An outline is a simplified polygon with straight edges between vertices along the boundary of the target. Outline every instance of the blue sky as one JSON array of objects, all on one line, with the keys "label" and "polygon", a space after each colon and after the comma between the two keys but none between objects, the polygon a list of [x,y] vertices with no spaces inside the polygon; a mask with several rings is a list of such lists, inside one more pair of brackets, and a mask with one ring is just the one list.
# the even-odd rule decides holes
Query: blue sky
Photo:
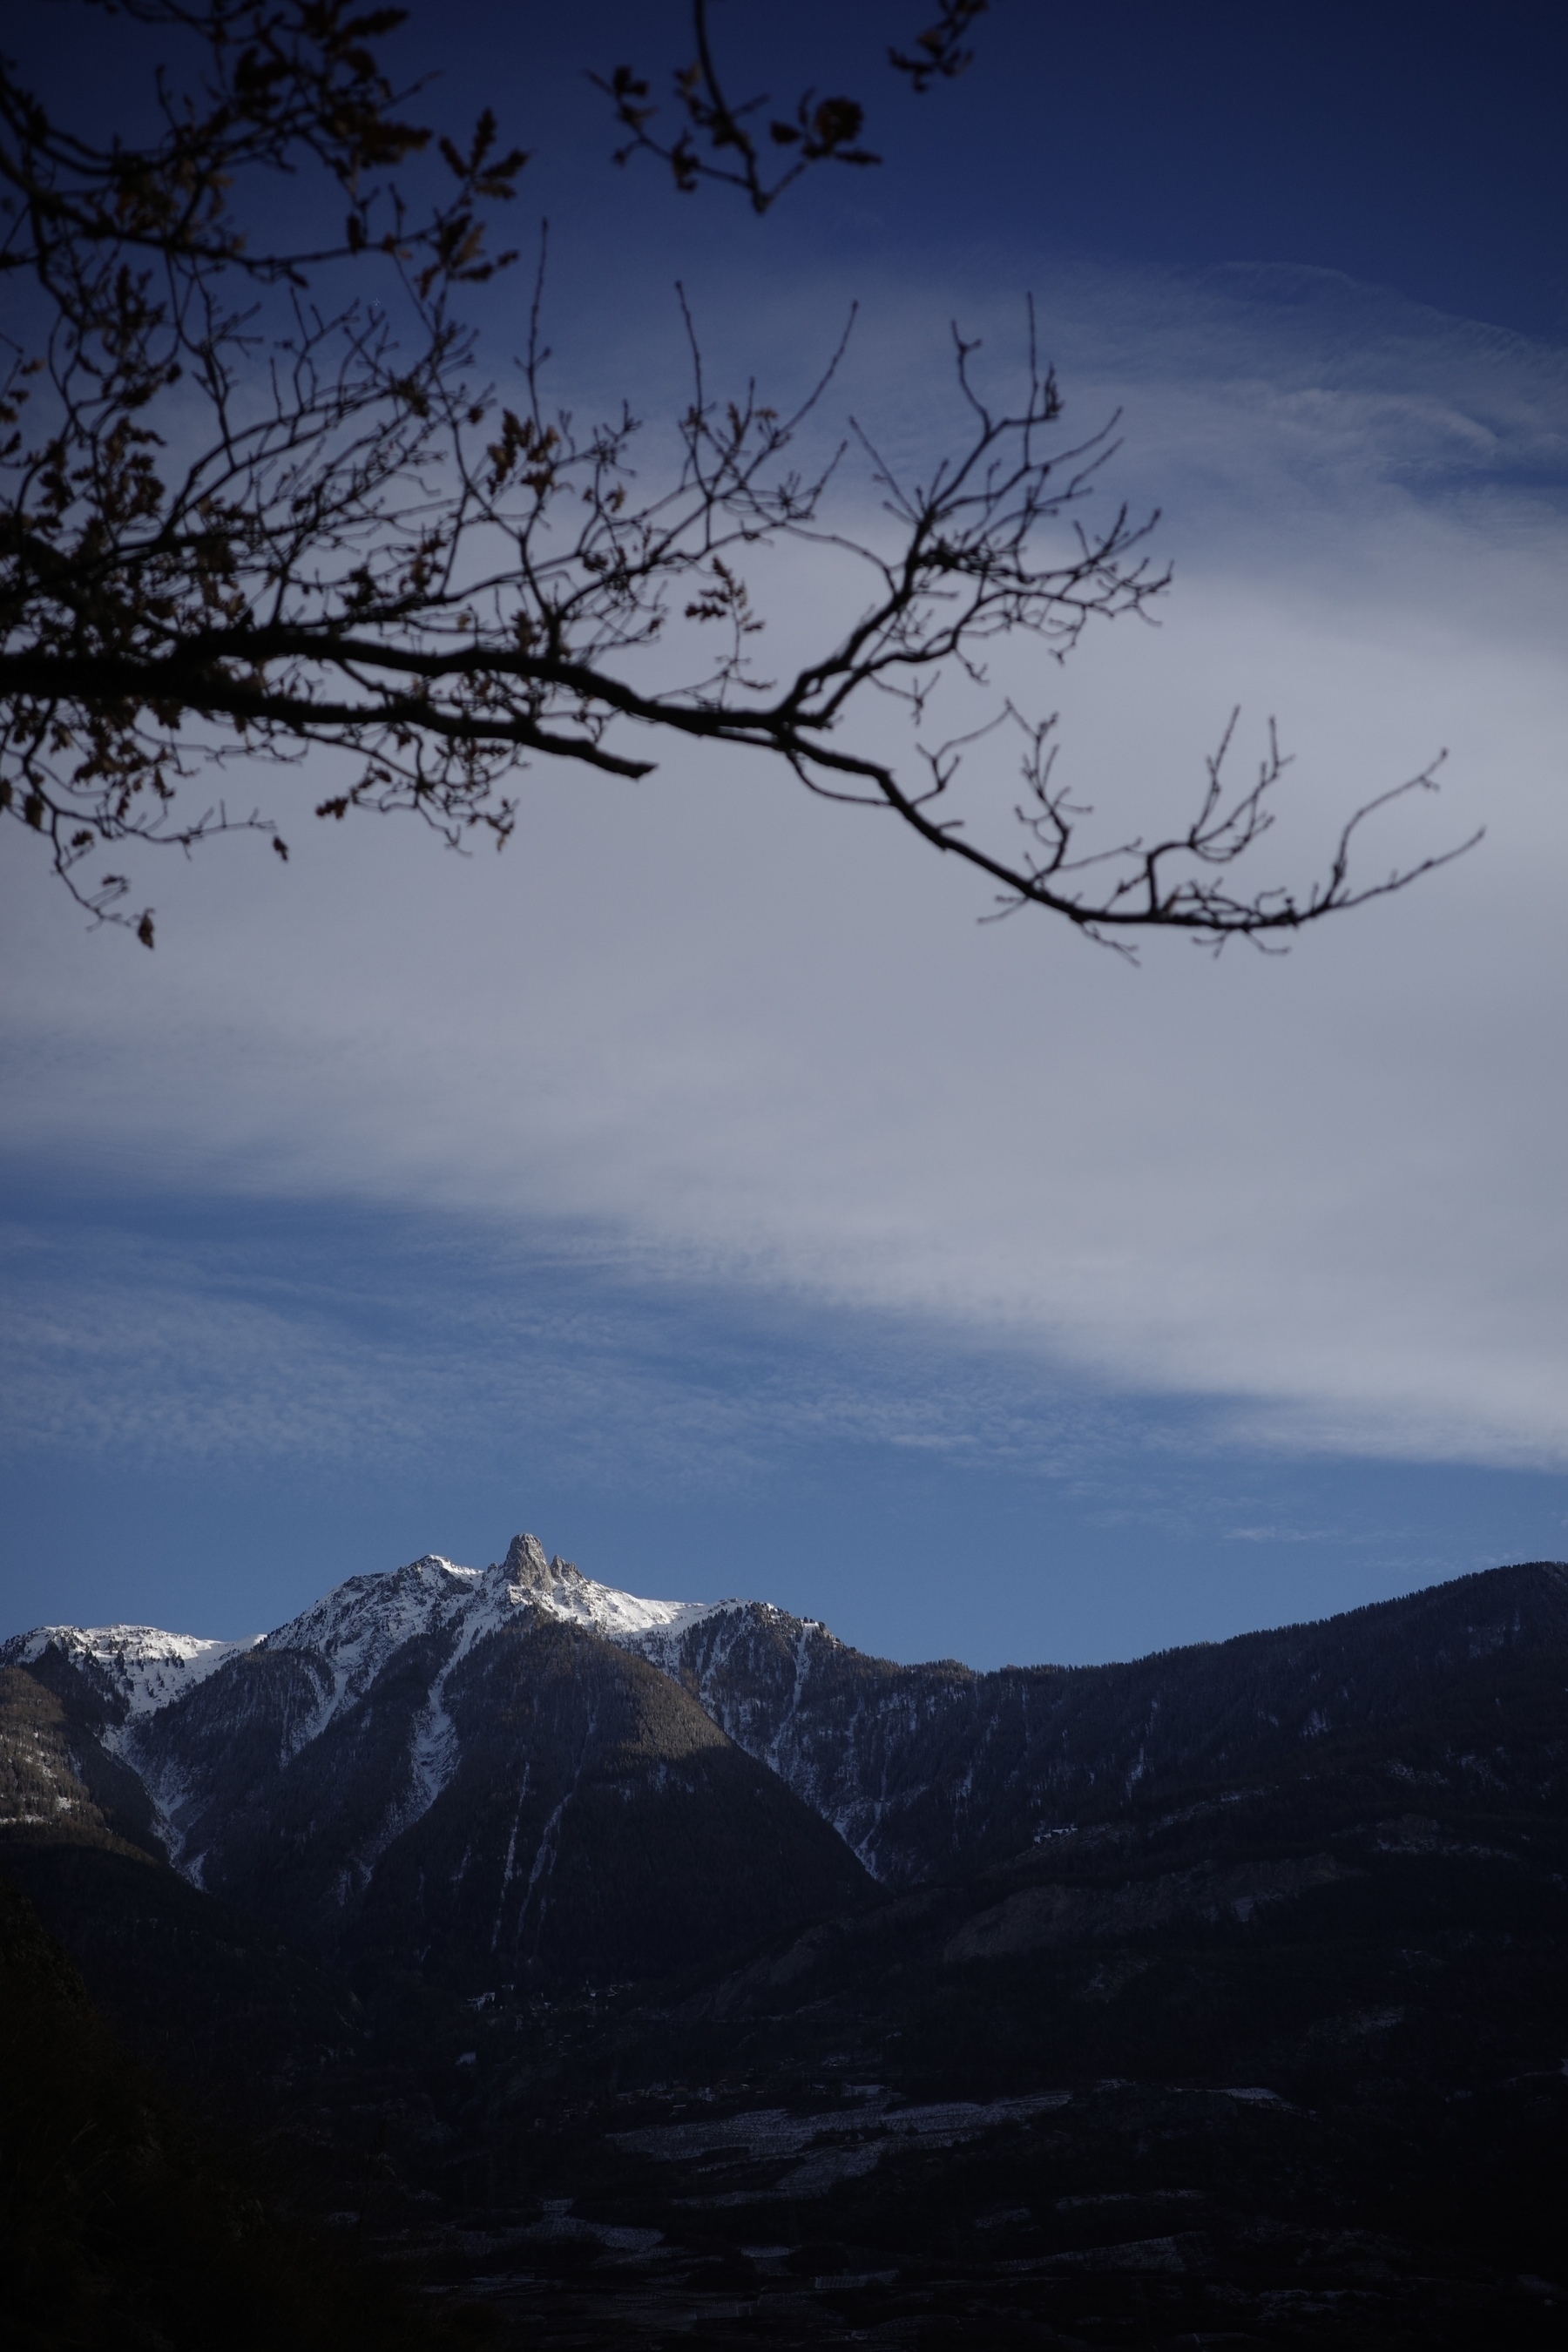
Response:
[{"label": "blue sky", "polygon": [[[642,164],[617,173],[579,66],[680,55],[679,10],[538,12],[464,5],[414,20],[458,112],[487,97],[536,149],[522,202],[552,217],[552,335],[563,387],[585,404],[626,388],[653,419],[680,397],[673,279],[687,283],[715,366],[798,383],[860,302],[842,400],[911,457],[936,446],[950,414],[942,341],[954,313],[1005,372],[1031,289],[1077,424],[1122,411],[1116,492],[1159,507],[1177,583],[1163,626],[1089,646],[1048,689],[1085,794],[1137,809],[1188,785],[1237,702],[1249,759],[1272,712],[1298,761],[1280,852],[1308,862],[1341,809],[1447,749],[1444,793],[1378,836],[1381,860],[1489,829],[1469,860],[1272,961],[1155,944],[1136,971],[1037,920],[983,928],[984,897],[876,824],[798,802],[784,782],[687,759],[635,792],[533,774],[505,858],[459,862],[395,828],[291,828],[290,867],[228,844],[159,884],[156,956],[82,927],[12,862],[0,874],[11,974],[4,1003],[6,1486],[0,1594],[3,1625],[132,1617],[229,1634],[279,1622],[338,1578],[436,1549],[483,1564],[523,1525],[599,1576],[680,1598],[760,1591],[889,1654],[1093,1659],[1325,1612],[1503,1559],[1568,1555],[1563,1052],[1568,309],[1563,30],[1548,9],[1108,7],[1075,17],[999,0],[967,80],[918,102],[877,79],[877,37],[910,32],[897,11],[792,10],[787,39],[734,0],[726,12],[764,86],[850,86],[871,97],[880,172],[821,178],[761,224],[714,191],[681,200]],[[817,592],[786,568],[769,580],[771,625],[787,645]],[[503,292],[480,321],[503,369],[516,315]]]}]

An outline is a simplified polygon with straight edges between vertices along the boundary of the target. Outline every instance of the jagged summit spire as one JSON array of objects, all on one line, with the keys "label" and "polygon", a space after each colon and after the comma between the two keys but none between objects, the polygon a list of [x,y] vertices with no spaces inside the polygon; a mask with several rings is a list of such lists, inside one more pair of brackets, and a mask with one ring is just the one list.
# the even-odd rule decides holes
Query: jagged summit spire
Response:
[{"label": "jagged summit spire", "polygon": [[532,1534],[520,1533],[512,1538],[500,1570],[510,1585],[537,1589],[558,1584],[563,1580],[582,1581],[580,1570],[557,1557],[548,1560],[541,1544]]}]

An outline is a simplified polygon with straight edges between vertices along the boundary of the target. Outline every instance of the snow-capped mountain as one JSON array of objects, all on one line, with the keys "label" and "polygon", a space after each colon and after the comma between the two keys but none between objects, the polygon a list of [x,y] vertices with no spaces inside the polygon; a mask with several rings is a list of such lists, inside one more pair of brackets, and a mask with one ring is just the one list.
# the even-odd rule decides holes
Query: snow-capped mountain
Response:
[{"label": "snow-capped mountain", "polygon": [[646,1601],[595,1582],[520,1535],[500,1562],[479,1571],[432,1555],[383,1576],[354,1578],[258,1641],[210,1646],[160,1633],[41,1628],[0,1648],[0,1664],[28,1669],[67,1709],[79,1800],[54,1759],[47,1782],[87,1812],[109,1756],[134,1773],[145,1819],[132,1819],[121,1789],[118,1827],[135,1837],[149,1827],[184,1876],[317,1942],[389,1958],[437,1943],[460,1971],[598,1967],[641,1974],[860,1900],[869,1882],[842,1842],[772,1772],[738,1748],[676,1679],[638,1654],[644,1641],[679,1642],[715,1612],[709,1605]]},{"label": "snow-capped mountain", "polygon": [[533,1610],[631,1647],[651,1634],[669,1641],[731,1603],[692,1604],[643,1599],[589,1580],[574,1564],[546,1557],[536,1538],[523,1533],[514,1538],[502,1561],[480,1571],[432,1553],[388,1574],[354,1576],[261,1641],[268,1651],[311,1651],[331,1661],[335,1677],[332,1708],[357,1701],[403,1643],[447,1630],[457,1633],[454,1664],[479,1640],[501,1628],[521,1611]]},{"label": "snow-capped mountain", "polygon": [[429,1688],[419,1731],[418,1782],[426,1805],[438,1794],[456,1756],[443,1695],[451,1677],[476,1645],[534,1612],[630,1649],[650,1636],[674,1641],[724,1604],[690,1604],[642,1599],[594,1581],[558,1557],[548,1559],[534,1536],[515,1536],[502,1561],[479,1571],[431,1553],[390,1573],[353,1578],[252,1646],[272,1654],[295,1653],[327,1665],[332,1678],[314,1711],[293,1727],[294,1752],[322,1733],[338,1715],[357,1706],[406,1644],[436,1641],[447,1644],[447,1654]]},{"label": "snow-capped mountain", "polygon": [[600,1585],[521,1535],[483,1571],[431,1555],[384,1575],[353,1577],[287,1624],[252,1643],[213,1643],[142,1628],[41,1628],[0,1646],[0,1662],[55,1694],[65,1726],[10,1814],[37,1822],[50,1803],[161,1844],[184,1877],[314,1939],[404,1967],[441,1953],[458,1972],[593,1966],[635,1975],[862,1898],[868,1874],[894,1886],[992,1865],[1132,1802],[1156,1809],[1180,1790],[1286,1772],[1314,1741],[1375,1727],[1385,1739],[1480,1656],[1568,1639],[1568,1570],[1549,1564],[1495,1571],[1317,1624],[1091,1669],[901,1666],[850,1650],[820,1624],[752,1600],[689,1604],[645,1599]]},{"label": "snow-capped mountain", "polygon": [[715,1606],[646,1600],[593,1581],[561,1559],[548,1559],[535,1537],[519,1534],[501,1562],[479,1571],[432,1553],[389,1573],[353,1577],[271,1633],[237,1642],[205,1639],[144,1626],[41,1626],[0,1646],[3,1664],[62,1669],[102,1748],[134,1761],[147,1783],[171,1857],[200,1884],[202,1859],[181,1827],[192,1798],[192,1780],[170,1756],[182,1743],[152,1729],[151,1718],[182,1700],[230,1661],[256,1653],[296,1655],[305,1670],[280,1728],[286,1762],[365,1700],[397,1654],[413,1643],[439,1643],[447,1653],[426,1696],[415,1738],[414,1786],[396,1811],[405,1828],[437,1797],[457,1759],[453,1728],[443,1702],[447,1684],[475,1645],[534,1612],[630,1648],[650,1635],[676,1641]]}]

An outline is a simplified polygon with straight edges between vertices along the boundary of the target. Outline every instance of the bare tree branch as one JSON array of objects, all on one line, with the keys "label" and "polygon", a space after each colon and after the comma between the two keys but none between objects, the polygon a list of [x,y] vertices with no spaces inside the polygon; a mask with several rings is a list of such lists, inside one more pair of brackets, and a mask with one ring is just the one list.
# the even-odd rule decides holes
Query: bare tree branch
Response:
[{"label": "bare tree branch", "polygon": [[[586,426],[546,398],[540,273],[511,399],[483,383],[453,298],[512,258],[490,254],[487,223],[523,168],[487,115],[461,145],[413,123],[369,46],[398,24],[395,10],[352,16],[346,0],[128,0],[133,20],[199,49],[201,71],[161,83],[162,133],[140,151],[61,131],[8,68],[0,78],[0,185],[10,192],[0,267],[20,296],[0,407],[0,812],[37,837],[82,907],[153,941],[152,911],[130,908],[128,877],[95,862],[124,843],[190,851],[217,832],[272,829],[262,811],[232,819],[209,781],[239,761],[249,778],[329,751],[354,763],[317,813],[412,811],[454,845],[513,830],[519,767],[544,759],[611,778],[643,778],[672,740],[766,755],[818,796],[876,806],[995,883],[1001,911],[1036,905],[1113,944],[1154,929],[1266,941],[1403,886],[1442,857],[1358,882],[1349,858],[1363,824],[1390,800],[1435,782],[1430,768],[1355,814],[1315,881],[1247,890],[1234,870],[1268,834],[1285,761],[1274,742],[1250,786],[1227,790],[1232,720],[1190,820],[1163,835],[1100,838],[1054,779],[1054,723],[990,686],[986,663],[1000,646],[1062,660],[1091,624],[1148,611],[1168,583],[1124,507],[1091,520],[1116,422],[1076,444],[1062,432],[1059,390],[1030,339],[1016,399],[997,408],[979,387],[975,346],[953,332],[963,431],[923,481],[902,478],[858,424],[815,467],[804,458],[844,349],[794,412],[710,391],[689,318],[694,389],[651,491],[635,468],[645,429],[630,411]],[[828,569],[847,621],[782,679],[762,677],[758,563],[789,551]],[[303,252],[255,242],[247,226],[267,176],[305,163],[324,173],[346,205],[342,240]],[[957,805],[966,761],[1001,729],[1022,735],[1024,795],[1001,839],[972,826]],[[956,69],[973,7],[952,4],[918,47],[916,88]],[[880,503],[874,524],[851,529],[844,464],[861,463]],[[420,156],[445,184],[416,210],[406,173]],[[966,715],[958,733],[931,731],[956,695]],[[706,62],[703,105],[724,106]]]},{"label": "bare tree branch", "polygon": [[[647,78],[628,65],[588,79],[611,100],[618,126],[630,135],[613,158],[620,165],[642,152],[666,163],[680,193],[691,194],[704,180],[742,189],[754,212],[762,215],[815,165],[831,162],[865,169],[882,160],[860,143],[866,110],[858,100],[842,96],[822,98],[807,88],[789,112],[767,114],[772,102],[764,93],[736,103],[728,97],[716,58],[710,20],[710,0],[691,0],[693,60],[672,76],[672,98],[679,127],[671,138],[656,127],[660,110]],[[989,0],[942,0],[939,21],[916,37],[910,54],[889,47],[887,60],[918,94],[964,71],[973,57],[962,44],[972,23],[987,9]]]},{"label": "bare tree branch", "polygon": [[910,53],[889,47],[889,64],[909,78],[910,85],[917,94],[923,94],[936,80],[956,79],[973,63],[974,52],[963,46],[971,27],[981,16],[988,13],[989,0],[942,0],[937,21],[917,36]]}]

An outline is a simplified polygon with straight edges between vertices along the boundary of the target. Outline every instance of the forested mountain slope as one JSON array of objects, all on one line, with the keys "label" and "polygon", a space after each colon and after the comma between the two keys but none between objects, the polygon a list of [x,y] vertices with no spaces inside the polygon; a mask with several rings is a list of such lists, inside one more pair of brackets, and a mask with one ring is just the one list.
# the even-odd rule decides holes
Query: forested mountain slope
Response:
[{"label": "forested mountain slope", "polygon": [[1568,1570],[1551,1563],[1497,1570],[1330,1621],[1094,1669],[895,1666],[763,1602],[649,1602],[595,1585],[522,1537],[482,1573],[432,1558],[343,1585],[263,1641],[220,1646],[146,1628],[40,1628],[0,1651],[0,1869],[30,1894],[121,2033],[224,2122],[239,2114],[317,2210],[442,2298],[480,2304],[501,2344],[838,2343],[1228,2341],[1353,2348],[1555,2341],[1568,2115],[1561,1992],[1568,1959]]}]

